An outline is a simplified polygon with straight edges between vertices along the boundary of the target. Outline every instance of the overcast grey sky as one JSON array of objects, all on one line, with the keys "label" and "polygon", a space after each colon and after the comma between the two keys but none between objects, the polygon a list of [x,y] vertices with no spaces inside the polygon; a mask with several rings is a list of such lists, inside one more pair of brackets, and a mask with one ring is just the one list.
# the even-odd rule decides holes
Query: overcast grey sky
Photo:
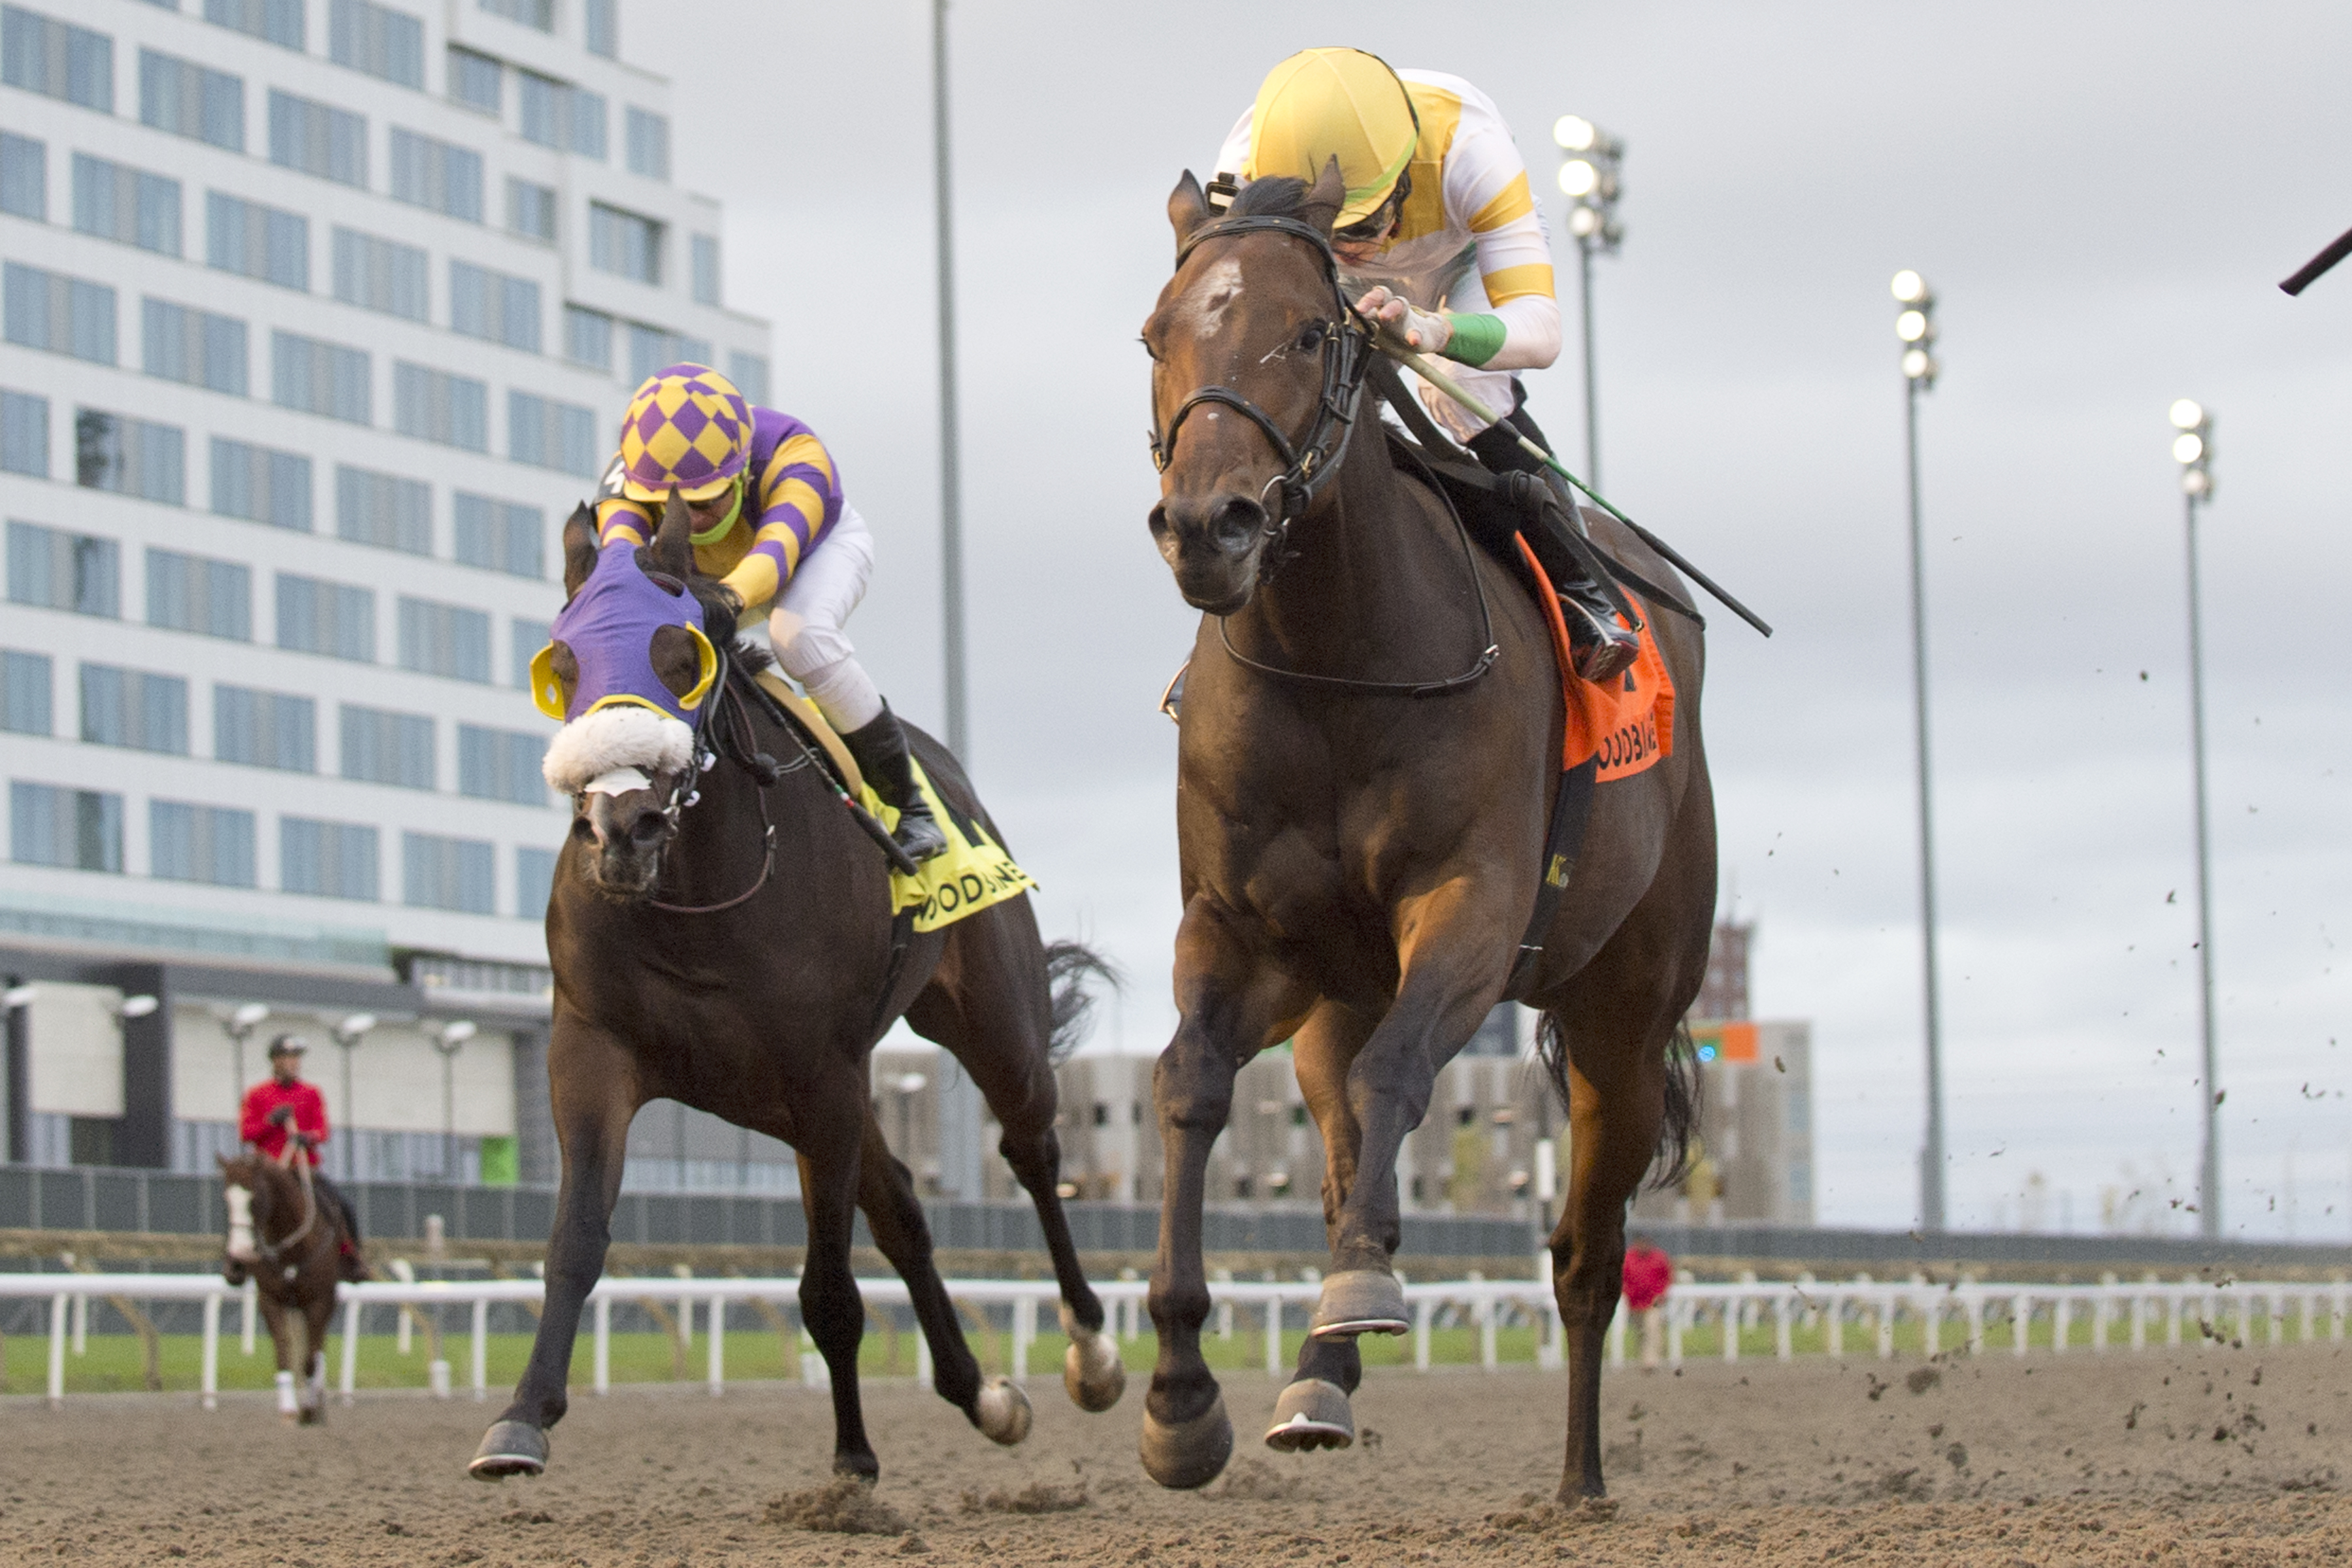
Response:
[{"label": "overcast grey sky", "polygon": [[[1780,625],[1769,643],[1717,615],[1705,704],[1729,897],[1756,921],[1759,1011],[1814,1022],[1821,1215],[1832,1224],[1911,1221],[1923,1098],[1899,382],[1887,278],[1911,265],[1938,290],[1945,376],[1922,410],[1954,1224],[2016,1223],[2032,1174],[2086,1228],[2110,1188],[2183,1227],[2197,1163],[2196,971],[2180,504],[2164,413],[2182,395],[2218,413],[2205,574],[2229,1227],[2251,1234],[2352,1237],[2352,940],[2345,468],[2352,396],[2352,267],[2290,302],[2273,285],[2352,220],[2352,98],[2341,89],[2352,12],[2316,5],[1427,5],[962,0],[951,24],[975,775],[1044,892],[1044,923],[1103,943],[1133,976],[1114,1031],[1129,1050],[1164,1042],[1175,892],[1172,729],[1151,710],[1192,625],[1147,538],[1146,363],[1133,340],[1171,259],[1163,199],[1181,167],[1202,172],[1267,66],[1297,47],[1342,42],[1477,81],[1508,115],[1556,229],[1563,288],[1574,287],[1548,129],[1560,112],[1586,113],[1627,140],[1624,253],[1598,268],[1602,453],[1608,491]],[[894,703],[932,728],[941,721],[928,4],[700,4],[690,12],[630,0],[625,53],[677,81],[677,177],[726,201],[729,300],[775,321],[775,398],[825,435],[881,549],[876,585],[851,630]],[[1560,365],[1530,377],[1532,411],[1574,456],[1581,411],[1573,324]]]}]

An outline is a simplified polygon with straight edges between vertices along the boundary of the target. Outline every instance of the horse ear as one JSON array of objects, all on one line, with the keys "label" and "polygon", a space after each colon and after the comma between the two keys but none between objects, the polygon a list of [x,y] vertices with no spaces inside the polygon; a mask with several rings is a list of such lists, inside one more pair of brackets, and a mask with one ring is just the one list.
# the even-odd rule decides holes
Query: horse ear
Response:
[{"label": "horse ear", "polygon": [[693,566],[691,534],[693,526],[691,510],[679,495],[677,485],[672,486],[651,547],[651,558],[656,568],[684,582],[692,575]]},{"label": "horse ear", "polygon": [[591,506],[583,500],[577,506],[565,523],[561,537],[564,565],[563,579],[567,600],[576,594],[593,571],[597,551],[594,515]]},{"label": "horse ear", "polygon": [[1303,214],[1307,221],[1328,236],[1331,233],[1338,215],[1346,201],[1346,186],[1336,154],[1328,160],[1322,173],[1307,194],[1303,205]]},{"label": "horse ear", "polygon": [[1212,216],[1202,188],[1191,170],[1187,169],[1169,197],[1167,210],[1179,247],[1182,245],[1193,230]]}]

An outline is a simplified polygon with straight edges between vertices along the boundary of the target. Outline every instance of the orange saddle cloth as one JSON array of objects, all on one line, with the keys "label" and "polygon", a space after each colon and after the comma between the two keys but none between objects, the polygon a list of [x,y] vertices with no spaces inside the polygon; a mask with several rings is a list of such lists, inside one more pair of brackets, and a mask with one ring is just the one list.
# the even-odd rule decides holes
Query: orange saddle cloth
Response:
[{"label": "orange saddle cloth", "polygon": [[[1537,595],[1553,641],[1566,714],[1561,767],[1564,773],[1594,759],[1596,783],[1606,783],[1637,774],[1672,753],[1675,688],[1651,627],[1643,625],[1635,663],[1618,679],[1601,686],[1577,677],[1564,617],[1554,595]],[[1538,584],[1550,581],[1523,535],[1517,546]]]}]

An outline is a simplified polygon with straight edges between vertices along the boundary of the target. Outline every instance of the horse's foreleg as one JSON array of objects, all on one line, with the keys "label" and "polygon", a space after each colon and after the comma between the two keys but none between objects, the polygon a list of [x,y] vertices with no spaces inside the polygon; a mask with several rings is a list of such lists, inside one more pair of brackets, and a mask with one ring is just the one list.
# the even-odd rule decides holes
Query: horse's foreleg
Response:
[{"label": "horse's foreleg", "polygon": [[1200,1351],[1200,1331],[1211,1307],[1202,1253],[1202,1212],[1209,1151],[1229,1119],[1234,1082],[1240,1064],[1293,1028],[1305,1016],[1313,1000],[1280,972],[1256,963],[1206,899],[1195,897],[1186,912],[1177,941],[1176,992],[1181,1021],[1154,1069],[1154,1095],[1165,1159],[1161,1223],[1148,1304],[1158,1334],[1159,1356],[1146,1400],[1140,1450],[1146,1470],[1165,1488],[1194,1488],[1213,1479],[1229,1458],[1234,1436],[1219,1388]]},{"label": "horse's foreleg", "polygon": [[911,1307],[933,1357],[933,1389],[979,1426],[982,1372],[963,1335],[955,1310],[937,1268],[927,1223],[906,1167],[891,1154],[877,1125],[868,1117],[859,1168],[860,1204],[877,1247],[908,1286]]},{"label": "horse's foreleg", "polygon": [[808,1237],[798,1295],[803,1321],[827,1366],[836,1428],[833,1470],[873,1480],[880,1469],[865,1428],[857,1379],[857,1352],[865,1330],[865,1310],[850,1261],[855,1205],[859,1184],[861,1124],[871,1121],[862,1093],[856,1098],[839,1097],[830,1115],[821,1104],[803,1121],[817,1131],[799,1152],[798,1163]]},{"label": "horse's foreleg", "polygon": [[[1345,1096],[1348,1072],[1376,1021],[1339,1003],[1325,1000],[1293,1039],[1293,1060],[1302,1096],[1320,1134],[1326,1153],[1321,1192],[1328,1236],[1336,1244],[1339,1215],[1356,1178],[1361,1136]],[[1309,1336],[1302,1343],[1292,1379],[1280,1394],[1264,1441],[1283,1453],[1347,1447],[1355,1440],[1349,1400],[1361,1382],[1361,1362],[1355,1336]]]},{"label": "horse's foreleg", "polygon": [[488,1431],[468,1469],[483,1481],[542,1473],[548,1458],[547,1432],[568,1409],[567,1382],[582,1309],[602,1273],[610,1239],[609,1223],[623,1176],[628,1127],[641,1101],[634,1058],[615,1040],[569,1019],[560,1019],[550,1050],[551,1086],[562,1158],[562,1179],[545,1265],[544,1302],[530,1356],[512,1402]]},{"label": "horse's foreleg", "polygon": [[305,1426],[322,1423],[326,1414],[326,1345],[336,1307],[336,1291],[332,1260],[327,1266],[324,1295],[315,1295],[304,1305],[303,1313],[307,1332],[300,1420]]},{"label": "horse's foreleg", "polygon": [[298,1352],[293,1341],[295,1325],[283,1300],[266,1289],[257,1293],[264,1322],[269,1333],[276,1359],[275,1383],[278,1412],[282,1419],[291,1422],[299,1417],[296,1370]]}]

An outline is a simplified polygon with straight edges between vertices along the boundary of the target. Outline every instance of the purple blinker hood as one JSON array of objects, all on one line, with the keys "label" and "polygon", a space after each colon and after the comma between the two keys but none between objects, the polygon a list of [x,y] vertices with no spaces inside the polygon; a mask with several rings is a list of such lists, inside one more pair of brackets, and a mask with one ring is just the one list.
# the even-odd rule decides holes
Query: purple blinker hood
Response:
[{"label": "purple blinker hood", "polygon": [[[603,708],[618,705],[642,706],[692,725],[692,713],[708,692],[716,672],[716,656],[701,627],[701,605],[690,595],[664,588],[637,565],[635,544],[618,543],[601,549],[593,572],[553,621],[550,637],[569,647],[578,665],[578,679],[565,695],[534,659],[534,697],[541,710],[570,722]],[[692,633],[700,653],[701,679],[683,700],[665,684],[652,666],[649,645],[656,631],[663,626],[680,626]]]}]

